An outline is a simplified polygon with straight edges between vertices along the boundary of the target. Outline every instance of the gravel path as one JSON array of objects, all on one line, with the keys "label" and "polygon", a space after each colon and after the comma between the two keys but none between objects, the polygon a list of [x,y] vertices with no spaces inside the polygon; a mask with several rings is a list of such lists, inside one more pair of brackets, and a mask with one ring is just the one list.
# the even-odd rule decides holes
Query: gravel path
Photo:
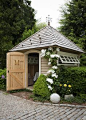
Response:
[{"label": "gravel path", "polygon": [[75,107],[60,106],[56,105],[45,104],[37,103],[24,99],[20,98],[19,97],[8,94],[7,94],[4,92],[0,91],[0,120],[86,120],[86,108],[80,108],[79,106]]}]

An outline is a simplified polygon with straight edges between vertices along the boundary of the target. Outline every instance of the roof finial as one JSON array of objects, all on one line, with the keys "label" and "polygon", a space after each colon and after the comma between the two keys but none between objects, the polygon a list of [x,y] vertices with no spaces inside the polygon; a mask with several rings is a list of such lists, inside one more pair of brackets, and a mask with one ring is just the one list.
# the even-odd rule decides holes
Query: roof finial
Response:
[{"label": "roof finial", "polygon": [[50,22],[52,21],[52,17],[51,19],[49,14],[47,18],[46,16],[46,22],[48,22],[48,26],[50,26]]}]

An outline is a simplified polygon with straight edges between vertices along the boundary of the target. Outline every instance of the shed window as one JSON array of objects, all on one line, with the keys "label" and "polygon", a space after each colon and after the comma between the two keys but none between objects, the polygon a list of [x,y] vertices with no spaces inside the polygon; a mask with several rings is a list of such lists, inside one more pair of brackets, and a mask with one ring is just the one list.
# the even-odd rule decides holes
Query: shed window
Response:
[{"label": "shed window", "polygon": [[80,63],[78,58],[73,56],[69,56],[61,55],[60,58],[60,62],[65,63]]}]

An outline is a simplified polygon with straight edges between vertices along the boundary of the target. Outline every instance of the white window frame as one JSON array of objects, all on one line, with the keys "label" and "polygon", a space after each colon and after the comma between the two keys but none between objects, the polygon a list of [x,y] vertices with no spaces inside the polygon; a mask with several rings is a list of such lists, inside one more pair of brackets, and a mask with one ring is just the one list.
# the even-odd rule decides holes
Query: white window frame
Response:
[{"label": "white window frame", "polygon": [[[79,57],[79,56],[80,55],[71,53],[63,52],[59,51],[58,54],[59,56],[60,54],[60,58],[58,59],[60,59],[62,63],[61,65],[62,65],[65,64],[74,64],[76,66],[78,64],[80,64]],[[59,66],[60,64],[58,63]],[[62,57],[63,57],[63,58],[62,59]]]},{"label": "white window frame", "polygon": [[74,63],[80,63],[77,57],[71,56],[66,56],[68,55],[64,56],[66,55],[60,55],[60,59],[62,63],[69,63],[67,64],[71,63],[69,64]]}]

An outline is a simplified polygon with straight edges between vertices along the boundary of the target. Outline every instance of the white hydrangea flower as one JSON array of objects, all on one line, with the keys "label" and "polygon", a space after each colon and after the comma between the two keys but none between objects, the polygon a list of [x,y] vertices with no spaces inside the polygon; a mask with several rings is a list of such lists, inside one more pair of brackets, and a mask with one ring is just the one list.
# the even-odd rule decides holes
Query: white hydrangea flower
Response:
[{"label": "white hydrangea flower", "polygon": [[50,55],[50,52],[46,52],[46,55]]},{"label": "white hydrangea flower", "polygon": [[45,56],[46,49],[42,49],[41,52],[40,56],[41,54],[41,57],[43,57]]},{"label": "white hydrangea flower", "polygon": [[59,48],[58,49],[57,47],[56,50],[57,52],[61,50]]},{"label": "white hydrangea flower", "polygon": [[45,80],[51,84],[53,84],[53,79],[49,78],[48,78]]},{"label": "white hydrangea flower", "polygon": [[44,53],[46,52],[46,49],[42,49],[41,52]]},{"label": "white hydrangea flower", "polygon": [[58,67],[56,66],[51,67],[54,69],[58,69]]},{"label": "white hydrangea flower", "polygon": [[48,84],[48,89],[52,90],[53,88],[49,85]]},{"label": "white hydrangea flower", "polygon": [[58,78],[58,75],[56,75],[56,78]]},{"label": "white hydrangea flower", "polygon": [[54,48],[50,47],[47,49],[53,51],[53,49]]},{"label": "white hydrangea flower", "polygon": [[51,54],[50,57],[53,58],[56,56],[53,54]]},{"label": "white hydrangea flower", "polygon": [[57,76],[55,72],[53,75],[52,73],[52,77],[58,78],[58,74]]},{"label": "white hydrangea flower", "polygon": [[51,62],[48,62],[48,65],[51,65]]},{"label": "white hydrangea flower", "polygon": [[60,56],[57,54],[55,54],[55,57],[59,58]]},{"label": "white hydrangea flower", "polygon": [[61,57],[57,54],[51,54],[50,56],[51,58],[55,58],[56,56],[56,58]]},{"label": "white hydrangea flower", "polygon": [[47,74],[52,73],[52,74],[56,72],[52,69],[50,69],[50,71],[49,69],[47,73],[49,73]]},{"label": "white hydrangea flower", "polygon": [[49,63],[51,61],[50,57],[49,59]]}]

